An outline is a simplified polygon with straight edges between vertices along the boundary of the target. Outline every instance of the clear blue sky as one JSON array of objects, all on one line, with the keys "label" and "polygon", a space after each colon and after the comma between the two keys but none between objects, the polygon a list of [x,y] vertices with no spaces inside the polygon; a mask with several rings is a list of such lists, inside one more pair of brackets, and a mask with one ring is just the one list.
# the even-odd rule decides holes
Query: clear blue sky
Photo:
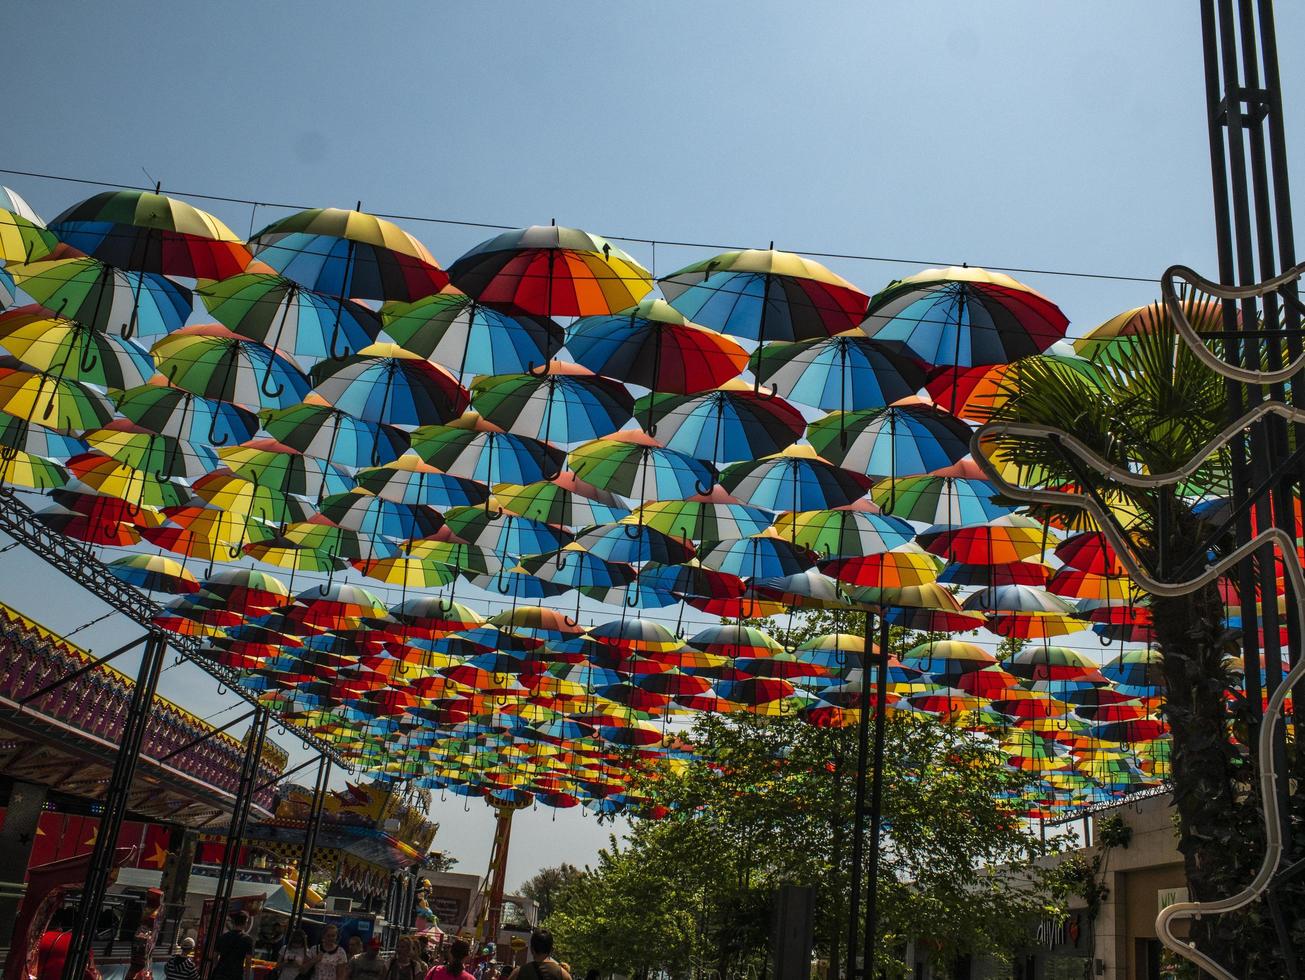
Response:
[{"label": "clear blue sky", "polygon": [[[556,221],[609,235],[911,258],[1148,276],[1179,260],[1214,275],[1198,5],[1191,2],[813,2],[662,0],[656,3],[396,2],[59,3],[11,0],[5,12],[9,93],[2,118],[5,167],[134,183],[157,178],[168,192],[194,191],[307,206],[335,206],[516,225]],[[608,836],[592,819],[542,810],[519,815],[509,878],[515,884],[546,863],[589,861]],[[94,603],[16,550],[0,556],[0,597],[62,629],[97,615]],[[1028,275],[1020,277],[1061,303],[1078,334],[1122,309],[1154,298],[1147,284]],[[1281,3],[1278,22],[1296,196],[1305,195],[1305,62],[1288,42],[1305,36],[1305,7]],[[489,853],[489,811],[451,802],[432,815],[444,825],[438,843],[462,859],[460,870],[481,871]],[[192,667],[165,673],[165,692],[202,714],[228,705]],[[406,224],[446,264],[489,233],[414,222]],[[92,189],[2,176],[49,218]],[[846,261],[828,263],[868,291],[918,267]],[[702,255],[699,249],[630,247],[661,275]],[[250,230],[251,208],[201,203],[243,234]],[[127,633],[108,623],[78,636],[104,650]],[[259,209],[255,228],[283,212]]]}]

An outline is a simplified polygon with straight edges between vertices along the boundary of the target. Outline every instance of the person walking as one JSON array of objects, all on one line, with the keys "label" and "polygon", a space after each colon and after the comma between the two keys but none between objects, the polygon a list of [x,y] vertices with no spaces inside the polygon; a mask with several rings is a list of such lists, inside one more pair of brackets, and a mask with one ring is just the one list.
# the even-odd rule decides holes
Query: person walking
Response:
[{"label": "person walking", "polygon": [[298,927],[290,936],[278,957],[278,980],[298,980],[302,976],[307,976],[312,970],[307,964],[310,958],[306,931]]},{"label": "person walking", "polygon": [[338,942],[338,927],[329,923],[322,932],[321,942],[314,948],[307,962],[307,968],[312,968],[314,972],[313,980],[346,980],[347,973],[348,955],[346,951]]},{"label": "person walking", "polygon": [[454,940],[449,944],[444,963],[433,966],[425,975],[425,980],[475,980],[474,975],[465,969],[464,962],[470,954],[470,947],[467,941],[459,938]]},{"label": "person walking", "polygon": [[348,980],[382,980],[386,973],[388,964],[380,955],[381,947],[381,940],[374,936],[367,941],[365,950],[350,959],[348,969]]},{"label": "person walking", "polygon": [[553,938],[550,930],[539,928],[532,932],[529,944],[530,960],[524,965],[514,970],[507,980],[572,980],[570,973],[553,957]]},{"label": "person walking", "polygon": [[177,952],[166,962],[164,970],[165,980],[198,980],[198,972],[193,959],[195,939],[187,937],[181,940]]},{"label": "person walking", "polygon": [[252,920],[249,914],[241,909],[228,915],[228,930],[218,937],[214,946],[216,960],[209,975],[209,980],[244,980],[248,962],[254,951],[254,940],[248,933]]},{"label": "person walking", "polygon": [[424,980],[427,969],[427,965],[415,955],[415,940],[410,936],[401,936],[396,943],[395,952],[386,970],[383,980]]}]

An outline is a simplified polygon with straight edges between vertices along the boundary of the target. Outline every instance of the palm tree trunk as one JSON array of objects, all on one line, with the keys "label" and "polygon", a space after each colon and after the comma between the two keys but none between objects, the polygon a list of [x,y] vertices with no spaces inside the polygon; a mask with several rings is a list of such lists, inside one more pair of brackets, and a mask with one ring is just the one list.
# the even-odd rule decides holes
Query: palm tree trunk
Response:
[{"label": "palm tree trunk", "polygon": [[[1178,814],[1178,833],[1190,898],[1200,901],[1223,897],[1240,888],[1248,876],[1244,859],[1248,835],[1255,836],[1255,818],[1239,800],[1239,783],[1247,778],[1231,740],[1231,717],[1226,693],[1230,683],[1224,663],[1223,608],[1217,588],[1211,585],[1187,596],[1153,599],[1154,632],[1162,654],[1161,664],[1166,687],[1165,716],[1172,732],[1171,779],[1174,805]],[[1207,916],[1192,923],[1190,936],[1198,948],[1242,976],[1246,959],[1245,938],[1230,916]]]}]

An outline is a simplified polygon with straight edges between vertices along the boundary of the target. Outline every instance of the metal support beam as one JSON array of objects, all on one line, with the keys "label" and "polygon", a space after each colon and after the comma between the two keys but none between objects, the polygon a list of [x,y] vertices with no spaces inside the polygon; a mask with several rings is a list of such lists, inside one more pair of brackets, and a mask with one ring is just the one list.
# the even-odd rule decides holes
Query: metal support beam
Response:
[{"label": "metal support beam", "polygon": [[[91,548],[50,528],[35,518],[35,512],[9,488],[0,486],[0,530],[123,615],[150,631],[158,631],[153,618],[162,610],[159,605],[137,589],[113,576]],[[257,705],[257,699],[239,685],[239,674],[197,654],[201,645],[197,638],[163,630],[169,645],[247,702]],[[296,737],[317,751],[328,753],[337,765],[350,771],[351,767],[327,744],[305,730],[290,725]]]},{"label": "metal support beam", "polygon": [[18,703],[24,706],[56,690],[60,687],[106,664],[143,643],[149,638],[150,634],[144,634],[100,658],[93,659],[75,670],[42,687],[35,692],[21,699]]},{"label": "metal support beam", "polygon": [[875,945],[878,917],[877,893],[882,827],[884,759],[886,731],[886,708],[889,636],[889,624],[885,610],[880,614],[879,645],[877,668],[871,799],[870,808],[871,831],[869,859],[867,903],[864,943],[863,977],[873,977],[875,972]]},{"label": "metal support beam", "polygon": [[244,839],[259,766],[261,759],[269,716],[266,710],[258,708],[246,737],[242,769],[225,842],[222,861],[205,942],[201,966],[203,976],[208,976],[213,966],[216,940],[221,933],[228,914],[231,895],[239,862],[239,852]]},{"label": "metal support beam", "polygon": [[310,758],[310,759],[272,777],[257,785],[254,790],[255,796],[270,787],[311,766],[317,760]]},{"label": "metal support beam", "polygon": [[194,748],[221,733],[248,719],[254,715],[256,709],[243,714],[219,727],[214,729],[191,740],[157,760],[160,763],[166,762],[180,754]]},{"label": "metal support beam", "polygon": [[857,962],[857,958],[861,905],[861,890],[864,862],[867,774],[870,751],[870,716],[869,657],[873,648],[874,634],[874,616],[869,610],[865,614],[864,642],[865,651],[862,657],[858,728],[858,744],[854,798],[852,848],[848,921],[847,976],[851,979],[861,975]]},{"label": "metal support beam", "polygon": [[128,713],[124,721],[114,768],[103,799],[103,806],[86,882],[82,892],[77,920],[70,941],[62,975],[64,980],[82,980],[93,937],[94,924],[98,918],[113,869],[117,841],[127,807],[132,782],[151,711],[154,696],[166,651],[166,641],[161,630],[150,633],[142,659]]},{"label": "metal support beam", "polygon": [[331,762],[328,756],[323,754],[319,757],[317,774],[299,862],[296,888],[286,932],[287,936],[298,926],[305,908],[313,857],[323,815]]}]

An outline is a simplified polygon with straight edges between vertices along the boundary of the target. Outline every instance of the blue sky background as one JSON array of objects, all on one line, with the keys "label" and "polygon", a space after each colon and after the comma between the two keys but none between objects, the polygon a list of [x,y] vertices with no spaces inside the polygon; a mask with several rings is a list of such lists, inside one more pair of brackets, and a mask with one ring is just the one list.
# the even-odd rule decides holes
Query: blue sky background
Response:
[{"label": "blue sky background", "polygon": [[[357,2],[91,3],[11,0],[5,11],[9,94],[3,115],[3,167],[133,184],[161,180],[166,193],[198,192],[302,206],[362,206],[371,211],[516,225],[556,221],[605,235],[906,258],[924,263],[961,263],[1154,277],[1175,261],[1215,275],[1198,9],[1195,2],[812,2],[537,3]],[[542,810],[518,814],[509,879],[513,885],[548,863],[590,861],[609,833],[591,818]],[[57,628],[72,629],[104,609],[20,549],[0,554],[0,597]],[[1147,283],[1030,274],[1017,276],[1059,302],[1077,334],[1155,294]],[[1305,194],[1305,64],[1289,43],[1305,35],[1305,7],[1281,3],[1278,17],[1293,182]],[[444,825],[437,843],[461,859],[460,870],[480,872],[487,861],[492,823],[487,808],[449,801],[431,814]],[[204,716],[232,704],[196,669],[183,665],[164,674],[163,692]],[[445,265],[490,233],[479,229],[406,221]],[[49,218],[95,189],[0,175]],[[832,260],[828,264],[869,292],[921,265]],[[243,235],[284,213],[280,208],[198,202]],[[634,244],[628,249],[663,276],[711,250]],[[112,620],[76,638],[105,651],[131,634]]]}]

